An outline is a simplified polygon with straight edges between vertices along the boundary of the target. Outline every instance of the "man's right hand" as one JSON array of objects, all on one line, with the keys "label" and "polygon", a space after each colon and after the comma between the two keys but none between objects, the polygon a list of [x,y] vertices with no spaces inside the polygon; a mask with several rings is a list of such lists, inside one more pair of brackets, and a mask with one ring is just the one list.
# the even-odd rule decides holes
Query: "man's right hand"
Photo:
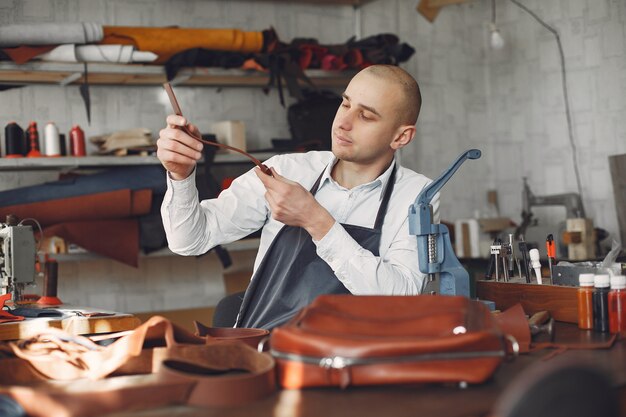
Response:
[{"label": "man's right hand", "polygon": [[167,127],[161,130],[157,142],[157,157],[173,179],[180,180],[187,178],[192,173],[197,162],[202,156],[203,144],[179,128],[186,126],[189,131],[195,135],[200,136],[200,132],[196,126],[188,123],[184,117],[176,115],[169,115],[167,118]]}]

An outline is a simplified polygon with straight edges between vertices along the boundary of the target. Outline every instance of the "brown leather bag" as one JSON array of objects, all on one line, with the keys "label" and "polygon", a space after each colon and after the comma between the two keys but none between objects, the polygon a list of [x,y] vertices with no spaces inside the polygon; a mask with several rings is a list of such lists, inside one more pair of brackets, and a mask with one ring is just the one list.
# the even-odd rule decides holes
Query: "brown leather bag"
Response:
[{"label": "brown leather bag", "polygon": [[375,296],[322,295],[284,326],[274,329],[270,339],[271,353],[276,360],[279,385],[290,389],[319,386],[335,386],[446,382],[482,383],[489,378],[515,345],[500,331],[488,309],[482,303],[462,297],[448,296]]}]

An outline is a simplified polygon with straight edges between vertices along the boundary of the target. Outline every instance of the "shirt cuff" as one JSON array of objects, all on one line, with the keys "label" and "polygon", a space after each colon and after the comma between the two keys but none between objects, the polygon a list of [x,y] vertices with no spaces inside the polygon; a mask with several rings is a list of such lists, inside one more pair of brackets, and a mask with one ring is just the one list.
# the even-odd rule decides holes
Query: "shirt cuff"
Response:
[{"label": "shirt cuff", "polygon": [[335,222],[331,228],[323,238],[318,241],[312,240],[317,247],[317,253],[331,268],[335,272],[337,271],[359,251],[361,247],[338,222]]},{"label": "shirt cuff", "polygon": [[[169,172],[167,172],[167,184],[170,191],[170,197],[168,202],[175,206],[188,206],[193,204],[197,204],[198,199],[195,178],[195,167],[194,170],[187,178],[180,180],[176,180],[171,177]],[[176,198],[172,198],[175,194]]]}]

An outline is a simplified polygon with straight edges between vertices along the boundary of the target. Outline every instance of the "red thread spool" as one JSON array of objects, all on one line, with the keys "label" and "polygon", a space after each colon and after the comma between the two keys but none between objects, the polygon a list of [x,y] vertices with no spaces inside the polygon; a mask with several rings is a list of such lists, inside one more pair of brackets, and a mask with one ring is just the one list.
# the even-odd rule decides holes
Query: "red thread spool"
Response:
[{"label": "red thread spool", "polygon": [[27,130],[28,142],[29,146],[29,150],[26,157],[40,157],[42,156],[39,150],[39,137],[38,133],[37,122],[31,121]]},{"label": "red thread spool", "polygon": [[85,141],[84,133],[82,129],[78,125],[74,125],[69,133],[70,137],[70,154],[73,156],[86,156]]}]

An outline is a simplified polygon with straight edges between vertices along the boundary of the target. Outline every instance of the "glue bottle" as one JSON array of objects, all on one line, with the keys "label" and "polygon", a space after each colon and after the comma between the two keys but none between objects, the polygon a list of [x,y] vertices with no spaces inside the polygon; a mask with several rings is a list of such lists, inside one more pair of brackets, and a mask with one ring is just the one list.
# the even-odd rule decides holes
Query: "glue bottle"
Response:
[{"label": "glue bottle", "polygon": [[589,330],[593,329],[593,305],[594,279],[594,273],[584,273],[579,275],[579,287],[577,295],[578,305],[578,327],[581,329]]},{"label": "glue bottle", "polygon": [[593,315],[594,325],[593,327],[594,331],[598,332],[609,333],[608,308],[608,297],[610,280],[609,275],[594,275],[594,282],[593,305]]},{"label": "glue bottle", "polygon": [[618,333],[626,331],[626,276],[622,275],[611,276],[610,283],[610,290],[608,294],[609,324],[609,329],[611,333]]}]

